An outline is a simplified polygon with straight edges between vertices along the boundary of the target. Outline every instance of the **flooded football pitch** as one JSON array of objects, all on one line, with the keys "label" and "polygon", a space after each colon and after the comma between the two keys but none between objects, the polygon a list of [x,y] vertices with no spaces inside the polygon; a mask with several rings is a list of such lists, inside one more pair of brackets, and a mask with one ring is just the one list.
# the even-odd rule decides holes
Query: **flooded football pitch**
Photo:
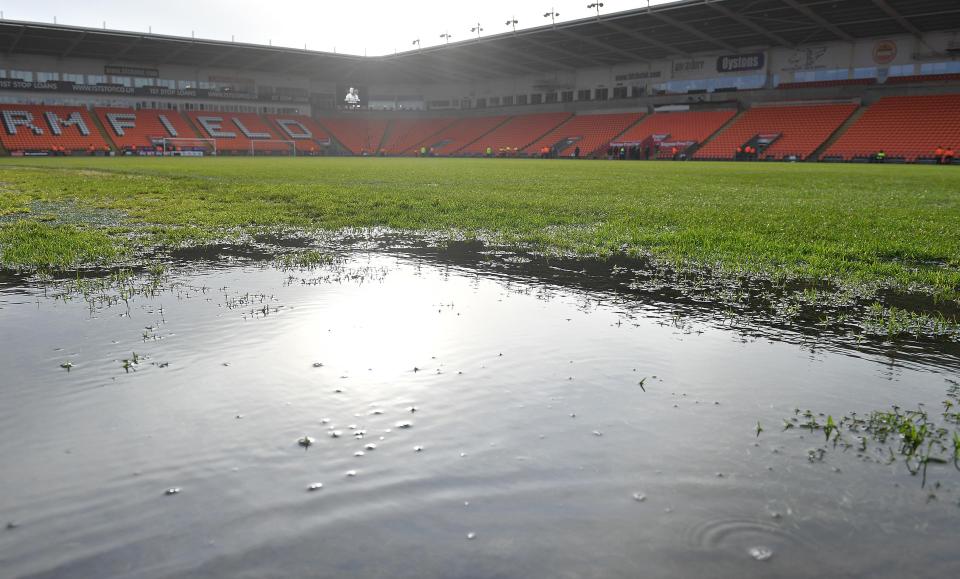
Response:
[{"label": "flooded football pitch", "polygon": [[[437,248],[418,244],[356,243],[322,249],[331,259],[282,261],[265,249],[219,246],[174,255],[165,271],[110,272],[73,279],[0,278],[0,578],[332,577],[602,578],[671,577],[948,577],[960,567],[960,471],[950,454],[960,358],[956,340],[872,338],[773,315],[765,308],[719,306],[703,296],[718,289],[681,292],[625,264],[541,258],[466,243]],[[897,415],[917,408],[941,434],[904,456],[901,431],[882,441],[856,417],[894,408]]]}]

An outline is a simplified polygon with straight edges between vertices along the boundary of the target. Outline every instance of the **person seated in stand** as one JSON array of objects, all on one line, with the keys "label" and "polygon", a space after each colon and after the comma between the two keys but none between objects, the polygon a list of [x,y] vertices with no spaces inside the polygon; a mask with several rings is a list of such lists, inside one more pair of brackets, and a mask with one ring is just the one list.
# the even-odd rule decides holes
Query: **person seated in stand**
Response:
[{"label": "person seated in stand", "polygon": [[942,146],[938,146],[934,153],[934,157],[938,165],[939,164],[944,164],[944,156],[945,150]]},{"label": "person seated in stand", "polygon": [[574,151],[573,156],[575,159],[579,159],[581,152],[581,150],[579,146],[577,146]]},{"label": "person seated in stand", "polygon": [[952,164],[954,160],[955,156],[955,152],[953,147],[948,147],[943,154],[943,159],[942,164]]},{"label": "person seated in stand", "polygon": [[744,152],[743,147],[739,146],[738,146],[735,151],[735,160],[741,160],[743,152]]},{"label": "person seated in stand", "polygon": [[886,160],[886,155],[885,151],[881,149],[876,153],[874,157],[876,162],[878,163],[882,163]]}]

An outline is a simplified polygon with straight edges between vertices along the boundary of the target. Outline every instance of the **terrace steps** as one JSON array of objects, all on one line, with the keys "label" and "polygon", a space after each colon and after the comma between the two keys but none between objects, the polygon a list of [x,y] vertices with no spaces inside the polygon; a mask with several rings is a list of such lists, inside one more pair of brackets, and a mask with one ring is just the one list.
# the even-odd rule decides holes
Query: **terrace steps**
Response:
[{"label": "terrace steps", "polygon": [[807,161],[814,162],[818,161],[823,154],[840,138],[844,135],[850,126],[851,126],[864,114],[868,107],[864,105],[860,105],[856,111],[847,118],[827,140],[806,159]]},{"label": "terrace steps", "polygon": [[452,154],[458,153],[468,148],[488,135],[494,132],[503,126],[511,121],[515,117],[507,116],[499,123],[491,128],[487,131],[482,134],[475,139],[465,144],[461,147],[452,152]]},{"label": "terrace steps", "polygon": [[738,122],[738,120],[750,109],[741,109],[734,115],[715,132],[702,142],[695,145],[689,153],[688,159],[693,157],[699,149],[707,145],[720,136],[727,129]]},{"label": "terrace steps", "polygon": [[95,111],[91,111],[90,117],[94,126],[104,140],[113,152],[115,152],[119,150],[117,146],[102,123],[98,115]]}]

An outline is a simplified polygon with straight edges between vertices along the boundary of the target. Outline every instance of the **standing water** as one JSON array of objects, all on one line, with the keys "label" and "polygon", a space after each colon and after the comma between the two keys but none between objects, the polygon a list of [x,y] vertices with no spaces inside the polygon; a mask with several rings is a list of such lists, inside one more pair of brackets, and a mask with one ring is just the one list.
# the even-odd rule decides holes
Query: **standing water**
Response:
[{"label": "standing water", "polygon": [[165,276],[45,283],[11,277],[0,288],[0,577],[10,577],[476,577],[677,577],[952,576],[960,564],[958,474],[953,463],[932,464],[923,479],[897,457],[885,462],[864,449],[830,443],[830,434],[801,424],[897,407],[938,409],[956,380],[957,356],[946,347],[858,343],[796,328],[731,321],[706,304],[669,302],[604,279],[593,285],[587,272],[490,252],[472,261],[435,254],[367,249],[343,252],[334,263],[300,270],[248,259],[181,264]]}]

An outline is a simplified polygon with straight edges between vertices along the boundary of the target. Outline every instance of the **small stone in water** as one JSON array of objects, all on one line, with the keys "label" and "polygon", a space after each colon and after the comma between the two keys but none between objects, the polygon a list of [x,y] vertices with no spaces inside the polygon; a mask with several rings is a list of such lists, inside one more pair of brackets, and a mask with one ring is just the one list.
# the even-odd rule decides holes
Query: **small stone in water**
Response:
[{"label": "small stone in water", "polygon": [[646,500],[646,496],[644,494],[637,492],[639,493],[635,493],[632,495],[634,500],[638,502],[643,502]]},{"label": "small stone in water", "polygon": [[338,438],[342,436],[342,431],[338,430],[332,430],[334,431],[330,431],[329,436],[332,438]]},{"label": "small stone in water", "polygon": [[307,491],[312,492],[320,490],[324,487],[322,483],[314,483],[310,485],[309,486]]},{"label": "small stone in water", "polygon": [[413,427],[411,426],[413,426],[411,422],[398,422],[396,425],[397,428],[402,429],[408,429]]},{"label": "small stone in water", "polygon": [[61,364],[60,367],[65,369],[69,371],[74,365],[70,362],[65,362]]},{"label": "small stone in water", "polygon": [[318,368],[323,367],[323,363],[319,362],[312,363],[314,368]]},{"label": "small stone in water", "polygon": [[597,436],[598,437],[603,436],[603,433],[597,430],[595,430],[594,432],[593,430],[593,435]]},{"label": "small stone in water", "polygon": [[322,418],[320,422],[322,424],[328,424],[330,421],[330,419],[328,418]]},{"label": "small stone in water", "polygon": [[415,446],[414,449],[415,452],[422,452],[424,448],[423,446]]},{"label": "small stone in water", "polygon": [[304,437],[298,440],[298,444],[301,446],[306,448],[314,444],[315,440],[314,438],[308,436],[304,436]]},{"label": "small stone in water", "polygon": [[374,443],[370,443],[365,446],[365,448],[366,450],[371,451],[375,450],[377,447],[378,446]]},{"label": "small stone in water", "polygon": [[761,546],[749,548],[749,553],[752,558],[758,561],[766,561],[770,559],[773,555],[773,551],[767,547]]},{"label": "small stone in water", "polygon": [[355,458],[356,457],[360,457],[365,456],[365,452],[361,451],[358,451],[354,453]]},{"label": "small stone in water", "polygon": [[467,539],[470,540],[472,540],[476,538],[476,533],[474,532],[469,532],[467,535]]},{"label": "small stone in water", "polygon": [[356,477],[357,475],[357,471],[355,470],[350,470],[345,473],[345,476],[350,477]]},{"label": "small stone in water", "polygon": [[173,487],[175,488],[170,488],[165,491],[165,495],[175,495],[181,493],[182,489],[178,487]]},{"label": "small stone in water", "polygon": [[19,525],[17,522],[13,521],[6,523],[6,529],[11,530],[16,529]]}]

